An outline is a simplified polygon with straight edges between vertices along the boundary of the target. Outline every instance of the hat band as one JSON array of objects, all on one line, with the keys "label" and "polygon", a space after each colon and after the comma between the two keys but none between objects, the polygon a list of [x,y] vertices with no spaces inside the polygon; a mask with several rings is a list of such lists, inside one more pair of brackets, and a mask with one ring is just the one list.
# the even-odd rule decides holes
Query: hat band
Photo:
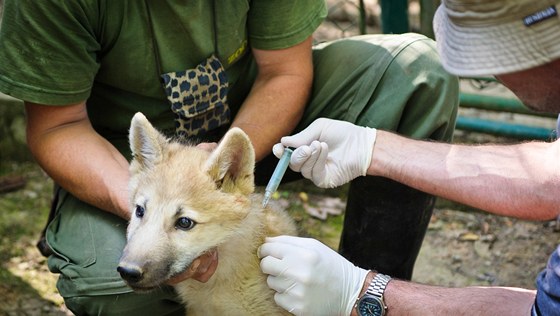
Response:
[{"label": "hat band", "polygon": [[550,6],[546,8],[533,14],[527,16],[523,18],[524,25],[526,26],[530,26],[556,16],[558,16],[557,10],[555,6]]}]

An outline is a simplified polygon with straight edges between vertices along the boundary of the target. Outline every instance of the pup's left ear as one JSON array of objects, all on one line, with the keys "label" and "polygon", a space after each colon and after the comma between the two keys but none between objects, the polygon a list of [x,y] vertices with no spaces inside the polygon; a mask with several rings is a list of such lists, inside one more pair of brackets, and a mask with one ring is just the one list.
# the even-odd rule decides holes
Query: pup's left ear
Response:
[{"label": "pup's left ear", "polygon": [[246,195],[254,192],[254,178],[255,156],[254,149],[248,136],[240,128],[233,128],[228,131],[220,142],[218,146],[211,154],[206,164],[206,170],[218,185],[222,191],[229,192],[238,192]]},{"label": "pup's left ear", "polygon": [[129,134],[129,141],[131,150],[134,158],[132,163],[142,169],[149,169],[161,161],[163,157],[163,150],[164,146],[167,142],[167,140],[161,133],[156,130],[142,113],[137,112],[132,119]]}]

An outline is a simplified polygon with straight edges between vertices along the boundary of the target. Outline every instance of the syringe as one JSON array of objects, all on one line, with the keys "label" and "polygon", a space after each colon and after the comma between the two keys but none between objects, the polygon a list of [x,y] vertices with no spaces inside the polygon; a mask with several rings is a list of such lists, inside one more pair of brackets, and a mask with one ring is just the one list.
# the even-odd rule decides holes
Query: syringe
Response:
[{"label": "syringe", "polygon": [[263,202],[263,207],[266,207],[272,195],[277,189],[289,165],[290,160],[293,150],[289,148],[284,148],[284,151],[267,185],[265,190],[265,194]]}]

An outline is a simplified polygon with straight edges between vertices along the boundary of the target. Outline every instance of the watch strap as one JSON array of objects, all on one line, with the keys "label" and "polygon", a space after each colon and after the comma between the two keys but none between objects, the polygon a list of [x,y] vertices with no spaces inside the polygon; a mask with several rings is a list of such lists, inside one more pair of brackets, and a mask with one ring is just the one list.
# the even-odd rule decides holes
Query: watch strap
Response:
[{"label": "watch strap", "polygon": [[378,297],[378,298],[382,298],[386,287],[391,278],[390,276],[384,274],[378,273],[377,273],[370,283],[370,284],[367,290],[366,289],[366,294],[372,295]]}]

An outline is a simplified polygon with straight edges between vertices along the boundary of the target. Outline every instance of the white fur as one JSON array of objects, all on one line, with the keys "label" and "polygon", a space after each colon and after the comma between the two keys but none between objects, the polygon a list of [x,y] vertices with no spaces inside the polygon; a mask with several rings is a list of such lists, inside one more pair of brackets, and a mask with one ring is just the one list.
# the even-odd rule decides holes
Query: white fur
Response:
[{"label": "white fur", "polygon": [[[274,303],[273,292],[266,284],[266,276],[260,271],[257,250],[267,236],[296,233],[295,225],[289,216],[283,211],[260,207],[262,199],[254,194],[254,183],[253,172],[255,161],[253,148],[247,135],[238,128],[231,129],[211,154],[199,148],[170,141],[157,132],[142,114],[136,113],[131,124],[130,144],[135,158],[131,163],[131,179],[130,183],[132,216],[127,233],[128,241],[119,266],[139,268],[143,273],[143,280],[129,285],[139,290],[146,290],[163,285],[170,278],[184,271],[194,259],[210,249],[218,248],[219,263],[216,271],[207,283],[203,283],[190,279],[177,284],[175,288],[187,306],[187,315],[290,315]],[[187,217],[197,222],[192,229],[186,231],[176,228],[176,220],[181,217]],[[136,217],[134,211],[137,204],[145,208],[144,217]]]}]

